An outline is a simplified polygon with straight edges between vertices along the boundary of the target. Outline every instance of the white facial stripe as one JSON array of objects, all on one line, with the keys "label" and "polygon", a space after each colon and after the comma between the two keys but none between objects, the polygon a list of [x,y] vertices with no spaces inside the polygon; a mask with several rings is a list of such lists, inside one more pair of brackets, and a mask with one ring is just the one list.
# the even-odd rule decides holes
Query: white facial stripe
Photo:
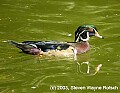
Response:
[{"label": "white facial stripe", "polygon": [[76,40],[77,43],[79,41],[80,33]]},{"label": "white facial stripe", "polygon": [[[83,30],[80,34],[79,32],[79,35],[76,40],[76,42],[78,42],[81,34],[85,32],[87,30]],[[88,37],[88,36],[87,35],[87,37]],[[81,40],[82,40],[82,39],[81,38]]]},{"label": "white facial stripe", "polygon": [[84,39],[81,37],[80,37],[82,41],[88,41],[90,37],[89,36],[89,32],[87,32],[87,37],[88,38]]},{"label": "white facial stripe", "polygon": [[97,32],[95,28],[93,28],[95,32]]}]

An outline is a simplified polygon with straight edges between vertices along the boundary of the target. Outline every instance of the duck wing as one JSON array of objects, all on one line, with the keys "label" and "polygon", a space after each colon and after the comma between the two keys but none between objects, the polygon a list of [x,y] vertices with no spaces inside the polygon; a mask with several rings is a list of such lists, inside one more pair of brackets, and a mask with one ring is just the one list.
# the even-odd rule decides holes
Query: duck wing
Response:
[{"label": "duck wing", "polygon": [[66,42],[62,42],[52,41],[26,41],[22,42],[23,44],[32,46],[38,49],[40,49],[44,52],[48,52],[50,50],[67,50],[65,49],[69,48],[70,45]]}]

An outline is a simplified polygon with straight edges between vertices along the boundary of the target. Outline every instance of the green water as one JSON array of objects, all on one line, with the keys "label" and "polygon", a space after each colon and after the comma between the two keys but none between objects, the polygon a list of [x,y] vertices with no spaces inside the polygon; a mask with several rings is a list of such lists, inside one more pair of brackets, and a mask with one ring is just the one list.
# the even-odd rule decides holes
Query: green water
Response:
[{"label": "green water", "polygon": [[[72,86],[83,87],[87,88],[89,86],[100,87],[107,86],[111,86],[120,88],[120,31],[119,33],[120,25],[120,0],[0,0],[0,93],[80,93],[84,92],[90,93],[95,92],[104,93],[108,92],[109,93],[118,93],[120,89],[96,89],[95,91],[91,89],[87,89],[79,90],[81,89],[73,90],[69,88]],[[27,40],[47,40],[70,41],[74,41],[74,32],[78,26],[83,24],[94,24],[98,29],[99,33],[105,37],[105,39],[99,39],[94,37],[90,39],[91,50],[85,54],[79,55],[78,54],[76,62],[73,58],[67,58],[45,57],[39,57],[25,54],[21,52],[21,51],[5,42],[5,41],[10,40],[21,42]],[[103,64],[97,74],[93,75],[95,71],[95,69],[99,64]],[[67,86],[70,90],[60,90],[58,86]],[[88,65],[84,63],[89,62],[90,71],[91,72],[87,73],[88,69]],[[54,87],[54,90],[50,90],[51,86],[55,86]]]}]

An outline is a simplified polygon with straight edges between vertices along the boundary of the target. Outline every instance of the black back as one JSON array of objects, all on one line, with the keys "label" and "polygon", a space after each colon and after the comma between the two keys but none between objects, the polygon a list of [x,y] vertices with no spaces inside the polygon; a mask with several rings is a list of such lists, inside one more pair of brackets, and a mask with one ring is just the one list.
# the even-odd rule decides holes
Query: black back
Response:
[{"label": "black back", "polygon": [[67,49],[70,45],[66,43],[53,41],[25,41],[21,43],[29,45],[36,47],[36,48],[40,48],[43,52],[46,52],[50,50],[57,50],[55,49],[59,50],[63,50]]}]

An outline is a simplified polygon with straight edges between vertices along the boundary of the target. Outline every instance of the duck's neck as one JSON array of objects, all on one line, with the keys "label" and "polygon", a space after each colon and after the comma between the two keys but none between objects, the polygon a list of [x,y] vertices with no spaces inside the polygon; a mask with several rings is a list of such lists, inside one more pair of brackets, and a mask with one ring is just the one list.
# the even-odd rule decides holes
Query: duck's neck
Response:
[{"label": "duck's neck", "polygon": [[89,44],[86,40],[86,42],[81,41],[77,43],[76,44],[75,48],[76,48],[78,54],[84,53],[88,51],[90,48]]}]

